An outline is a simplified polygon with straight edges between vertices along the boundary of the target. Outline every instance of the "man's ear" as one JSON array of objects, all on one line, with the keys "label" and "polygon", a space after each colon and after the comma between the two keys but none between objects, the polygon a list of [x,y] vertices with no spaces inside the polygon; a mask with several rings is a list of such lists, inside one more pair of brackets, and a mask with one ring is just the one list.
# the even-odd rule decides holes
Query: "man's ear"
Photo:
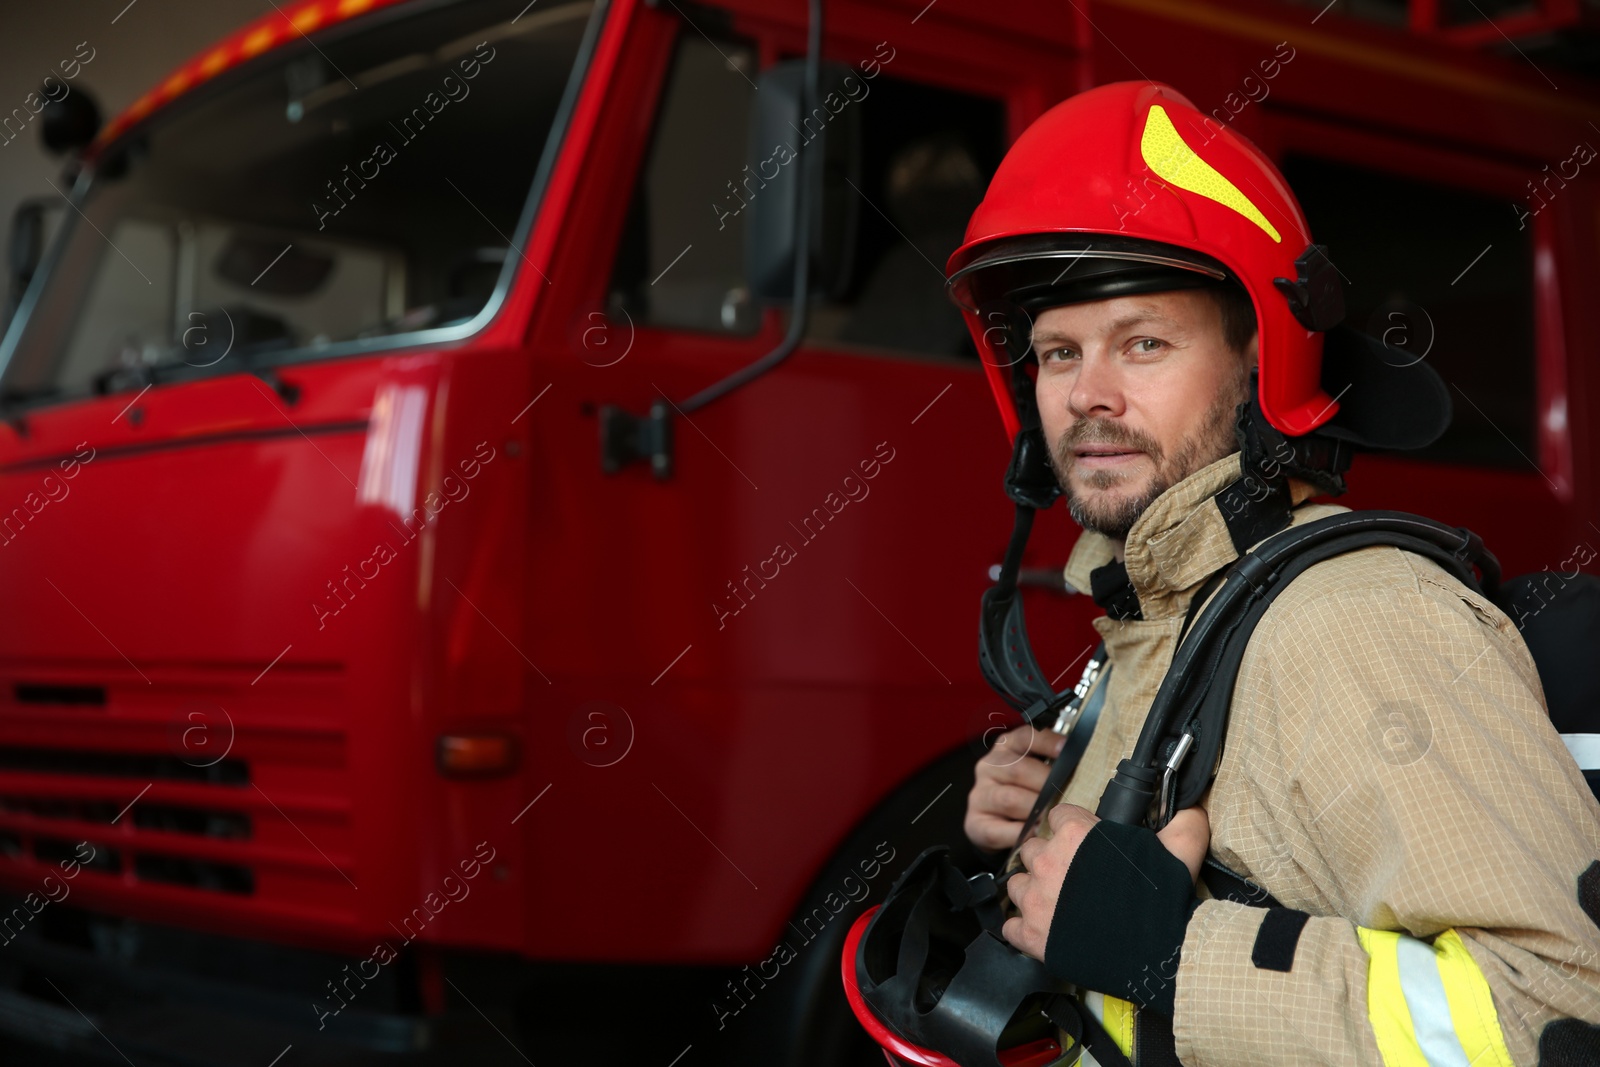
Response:
[{"label": "man's ear", "polygon": [[1253,333],[1245,349],[1245,354],[1247,365],[1253,368],[1258,366],[1259,346],[1259,332]]}]

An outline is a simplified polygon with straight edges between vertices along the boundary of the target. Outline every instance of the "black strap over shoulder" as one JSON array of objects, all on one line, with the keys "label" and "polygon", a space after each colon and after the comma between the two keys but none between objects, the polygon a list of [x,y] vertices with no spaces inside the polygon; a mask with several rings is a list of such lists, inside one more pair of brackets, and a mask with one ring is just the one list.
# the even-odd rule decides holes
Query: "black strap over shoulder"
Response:
[{"label": "black strap over shoulder", "polygon": [[1201,608],[1210,596],[1226,577],[1226,569],[1218,571],[1208,578],[1195,593],[1190,602],[1184,622],[1179,632],[1178,640],[1180,644]]},{"label": "black strap over shoulder", "polygon": [[1299,574],[1330,557],[1374,545],[1388,545],[1430,557],[1468,586],[1494,599],[1498,592],[1499,564],[1474,533],[1402,511],[1341,512],[1277,534],[1227,567],[1221,587],[1196,618],[1186,640],[1179,647],[1148,714],[1132,757],[1123,761],[1103,795],[1097,815],[1118,822],[1163,824],[1171,813],[1196,803],[1211,781],[1220,757],[1237,673],[1253,630],[1274,600]]},{"label": "black strap over shoulder", "polygon": [[[1350,512],[1317,520],[1277,535],[1207,581],[1191,603],[1176,654],[1149,713],[1132,759],[1124,761],[1102,799],[1099,816],[1117,821],[1144,822],[1174,753],[1188,761],[1165,778],[1168,792],[1155,821],[1163,822],[1171,813],[1196,803],[1210,783],[1220,758],[1237,673],[1251,633],[1275,597],[1303,570],[1335,555],[1376,544],[1392,545],[1433,558],[1467,585],[1494,598],[1498,592],[1499,564],[1471,531],[1447,527],[1423,517],[1397,512]],[[1200,873],[1214,897],[1284,912],[1272,895],[1207,855]],[[1178,1064],[1170,1018],[1144,1010],[1137,1015],[1136,1053],[1140,1066]],[[1281,956],[1292,956],[1295,939],[1286,926],[1270,965],[1288,969]],[[1482,573],[1481,581],[1473,575],[1474,564]]]}]

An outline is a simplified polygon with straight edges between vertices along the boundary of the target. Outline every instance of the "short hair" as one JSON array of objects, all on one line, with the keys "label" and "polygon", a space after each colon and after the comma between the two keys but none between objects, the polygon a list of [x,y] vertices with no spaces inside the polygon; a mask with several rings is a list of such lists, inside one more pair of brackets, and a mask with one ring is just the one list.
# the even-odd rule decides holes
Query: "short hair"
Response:
[{"label": "short hair", "polygon": [[1243,353],[1258,330],[1254,305],[1247,291],[1239,284],[1231,281],[1221,285],[1207,286],[1204,291],[1208,293],[1219,310],[1225,343],[1233,351]]}]

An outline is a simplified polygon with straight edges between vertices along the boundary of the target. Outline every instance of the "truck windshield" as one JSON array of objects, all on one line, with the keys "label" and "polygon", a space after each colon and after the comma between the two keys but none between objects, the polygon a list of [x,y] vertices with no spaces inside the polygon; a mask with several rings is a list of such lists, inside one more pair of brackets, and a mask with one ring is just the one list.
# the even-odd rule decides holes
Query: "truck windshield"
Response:
[{"label": "truck windshield", "polygon": [[530,192],[596,3],[581,0],[487,1],[379,13],[287,46],[180,99],[103,156],[80,182],[60,238],[6,340],[0,403],[49,402],[250,365],[321,357],[464,332],[489,315],[521,255],[511,241],[526,221]]}]

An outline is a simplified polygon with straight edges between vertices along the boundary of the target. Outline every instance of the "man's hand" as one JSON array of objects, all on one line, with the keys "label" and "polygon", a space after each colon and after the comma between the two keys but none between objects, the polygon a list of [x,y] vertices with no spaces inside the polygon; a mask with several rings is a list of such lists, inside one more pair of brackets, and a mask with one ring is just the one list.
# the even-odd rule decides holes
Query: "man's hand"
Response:
[{"label": "man's hand", "polygon": [[1001,736],[993,748],[977,763],[974,787],[969,794],[964,830],[969,839],[979,848],[992,851],[1009,849],[1016,843],[1023,825],[1047,779],[1050,767],[1042,759],[1057,757],[1066,740],[1065,736],[1023,724]]},{"label": "man's hand", "polygon": [[[1100,819],[1078,805],[1057,804],[1046,817],[1053,835],[1047,840],[1034,836],[1022,845],[1018,855],[1025,869],[1012,875],[1006,882],[1007,892],[1021,914],[1006,921],[1002,929],[1003,936],[1020,951],[1043,961],[1048,933],[1067,871],[1084,838]],[[1192,881],[1197,875],[1209,847],[1209,823],[1204,809],[1197,807],[1180,810],[1157,835],[1164,847],[1188,867]]]},{"label": "man's hand", "polygon": [[1198,879],[1200,868],[1208,852],[1210,839],[1208,815],[1203,808],[1193,807],[1178,811],[1164,828],[1157,832],[1157,836],[1168,851],[1186,864],[1192,881]]}]

